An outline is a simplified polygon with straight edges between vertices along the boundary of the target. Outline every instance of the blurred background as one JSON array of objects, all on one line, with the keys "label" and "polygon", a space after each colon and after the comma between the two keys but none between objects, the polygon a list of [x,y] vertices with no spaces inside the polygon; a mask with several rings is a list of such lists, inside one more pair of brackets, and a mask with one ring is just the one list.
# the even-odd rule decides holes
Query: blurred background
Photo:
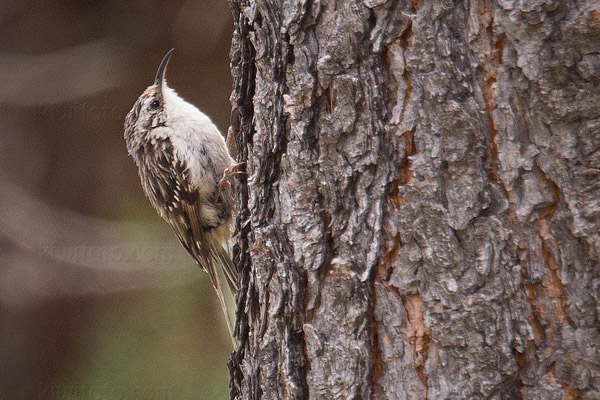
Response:
[{"label": "blurred background", "polygon": [[223,133],[227,131],[230,107],[228,99],[231,89],[228,55],[233,25],[227,2],[220,0],[196,1],[39,0],[35,1],[1,0],[0,13],[0,399],[229,399],[227,364],[231,343],[207,277],[192,261],[144,197],[134,163],[127,155],[123,138],[123,119],[139,95],[152,83],[157,66],[168,48],[176,48],[167,73],[169,85],[211,117]]}]

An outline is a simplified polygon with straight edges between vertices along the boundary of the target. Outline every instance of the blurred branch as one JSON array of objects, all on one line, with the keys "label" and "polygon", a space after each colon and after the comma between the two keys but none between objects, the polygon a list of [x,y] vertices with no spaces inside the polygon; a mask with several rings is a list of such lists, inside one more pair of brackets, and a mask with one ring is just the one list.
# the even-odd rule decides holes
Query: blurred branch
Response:
[{"label": "blurred branch", "polygon": [[126,69],[122,67],[125,63],[126,50],[119,41],[112,39],[103,39],[42,55],[24,55],[5,53],[0,53],[0,76],[11,78],[0,80],[0,103],[15,105],[32,106],[49,105],[68,101],[102,92],[121,85],[126,78]]},{"label": "blurred branch", "polygon": [[[127,232],[143,231],[145,233],[156,229],[137,222],[109,221],[85,216],[69,210],[54,208],[48,204],[36,199],[21,188],[0,175],[0,185],[3,189],[0,193],[0,218],[3,222],[0,226],[0,235],[24,250],[62,262],[92,269],[123,270],[137,270],[182,268],[178,265],[172,266],[173,259],[168,260],[168,263],[155,263],[157,256],[168,252],[178,253],[178,245],[167,242],[153,241],[141,247],[139,242],[117,239],[126,236]],[[183,264],[191,262],[183,255],[179,260]],[[125,265],[124,260],[129,261]]]},{"label": "blurred branch", "polygon": [[[186,253],[174,242],[155,240],[149,232],[156,231],[157,224],[151,225],[132,222],[114,222],[89,217],[68,210],[56,208],[35,198],[0,174],[0,185],[3,189],[0,193],[0,237],[24,251],[9,258],[0,270],[0,302],[4,304],[21,304],[49,297],[90,293],[101,294],[143,289],[151,287],[170,287],[190,282],[205,276],[195,269]],[[130,232],[140,232],[145,236],[137,242],[122,238],[135,236]],[[60,264],[75,267],[76,271],[66,271],[59,269]],[[47,262],[35,262],[31,255],[41,258]]]}]

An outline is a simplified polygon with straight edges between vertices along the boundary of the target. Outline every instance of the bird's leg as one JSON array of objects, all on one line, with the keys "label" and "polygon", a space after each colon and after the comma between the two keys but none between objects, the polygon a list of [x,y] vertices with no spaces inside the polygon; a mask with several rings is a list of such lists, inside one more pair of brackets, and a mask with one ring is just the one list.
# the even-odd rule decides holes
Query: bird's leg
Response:
[{"label": "bird's leg", "polygon": [[225,169],[224,174],[224,178],[229,176],[245,174],[245,171],[240,171],[240,168],[246,165],[246,163],[245,162],[241,162],[232,165]]},{"label": "bird's leg", "polygon": [[223,188],[225,185],[229,185],[229,179],[234,176],[236,175],[240,175],[245,174],[245,171],[240,171],[240,168],[246,164],[245,162],[240,162],[242,163],[237,163],[230,166],[224,170],[223,176],[219,182],[218,185],[219,188]]}]

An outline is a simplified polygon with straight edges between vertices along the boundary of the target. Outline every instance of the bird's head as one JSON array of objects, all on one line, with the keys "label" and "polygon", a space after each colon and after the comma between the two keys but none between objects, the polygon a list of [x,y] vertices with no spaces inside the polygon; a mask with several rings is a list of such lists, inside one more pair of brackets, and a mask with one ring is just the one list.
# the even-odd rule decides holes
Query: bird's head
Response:
[{"label": "bird's head", "polygon": [[192,104],[187,102],[168,86],[165,79],[167,64],[174,49],[170,49],[164,57],[158,68],[153,84],[147,88],[137,100],[125,119],[124,134],[129,154],[138,161],[139,152],[144,146],[153,145],[164,139],[178,139],[188,142],[216,135],[221,136],[217,128],[208,117]]},{"label": "bird's head", "polygon": [[167,103],[170,97],[178,98],[175,92],[167,86],[165,77],[168,62],[174,49],[170,49],[165,55],[158,68],[153,84],[147,88],[137,100],[125,119],[125,138],[130,154],[145,139],[147,140],[151,136],[156,137],[160,137],[160,129],[155,129],[165,125],[168,116]]}]

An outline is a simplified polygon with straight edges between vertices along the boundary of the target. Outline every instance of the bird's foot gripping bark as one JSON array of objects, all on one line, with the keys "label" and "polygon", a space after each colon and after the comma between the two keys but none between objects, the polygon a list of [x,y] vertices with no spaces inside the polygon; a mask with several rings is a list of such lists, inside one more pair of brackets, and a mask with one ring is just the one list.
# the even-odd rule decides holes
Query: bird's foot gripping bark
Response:
[{"label": "bird's foot gripping bark", "polygon": [[245,162],[241,162],[233,165],[225,169],[223,178],[227,178],[231,176],[245,174],[245,171],[240,171],[240,168],[245,166],[246,164]]},{"label": "bird's foot gripping bark", "polygon": [[218,184],[219,189],[228,188],[230,184],[229,179],[234,176],[238,175],[242,175],[246,173],[245,171],[240,171],[241,167],[245,166],[246,162],[243,162],[232,165],[224,170],[223,175],[221,179]]}]

